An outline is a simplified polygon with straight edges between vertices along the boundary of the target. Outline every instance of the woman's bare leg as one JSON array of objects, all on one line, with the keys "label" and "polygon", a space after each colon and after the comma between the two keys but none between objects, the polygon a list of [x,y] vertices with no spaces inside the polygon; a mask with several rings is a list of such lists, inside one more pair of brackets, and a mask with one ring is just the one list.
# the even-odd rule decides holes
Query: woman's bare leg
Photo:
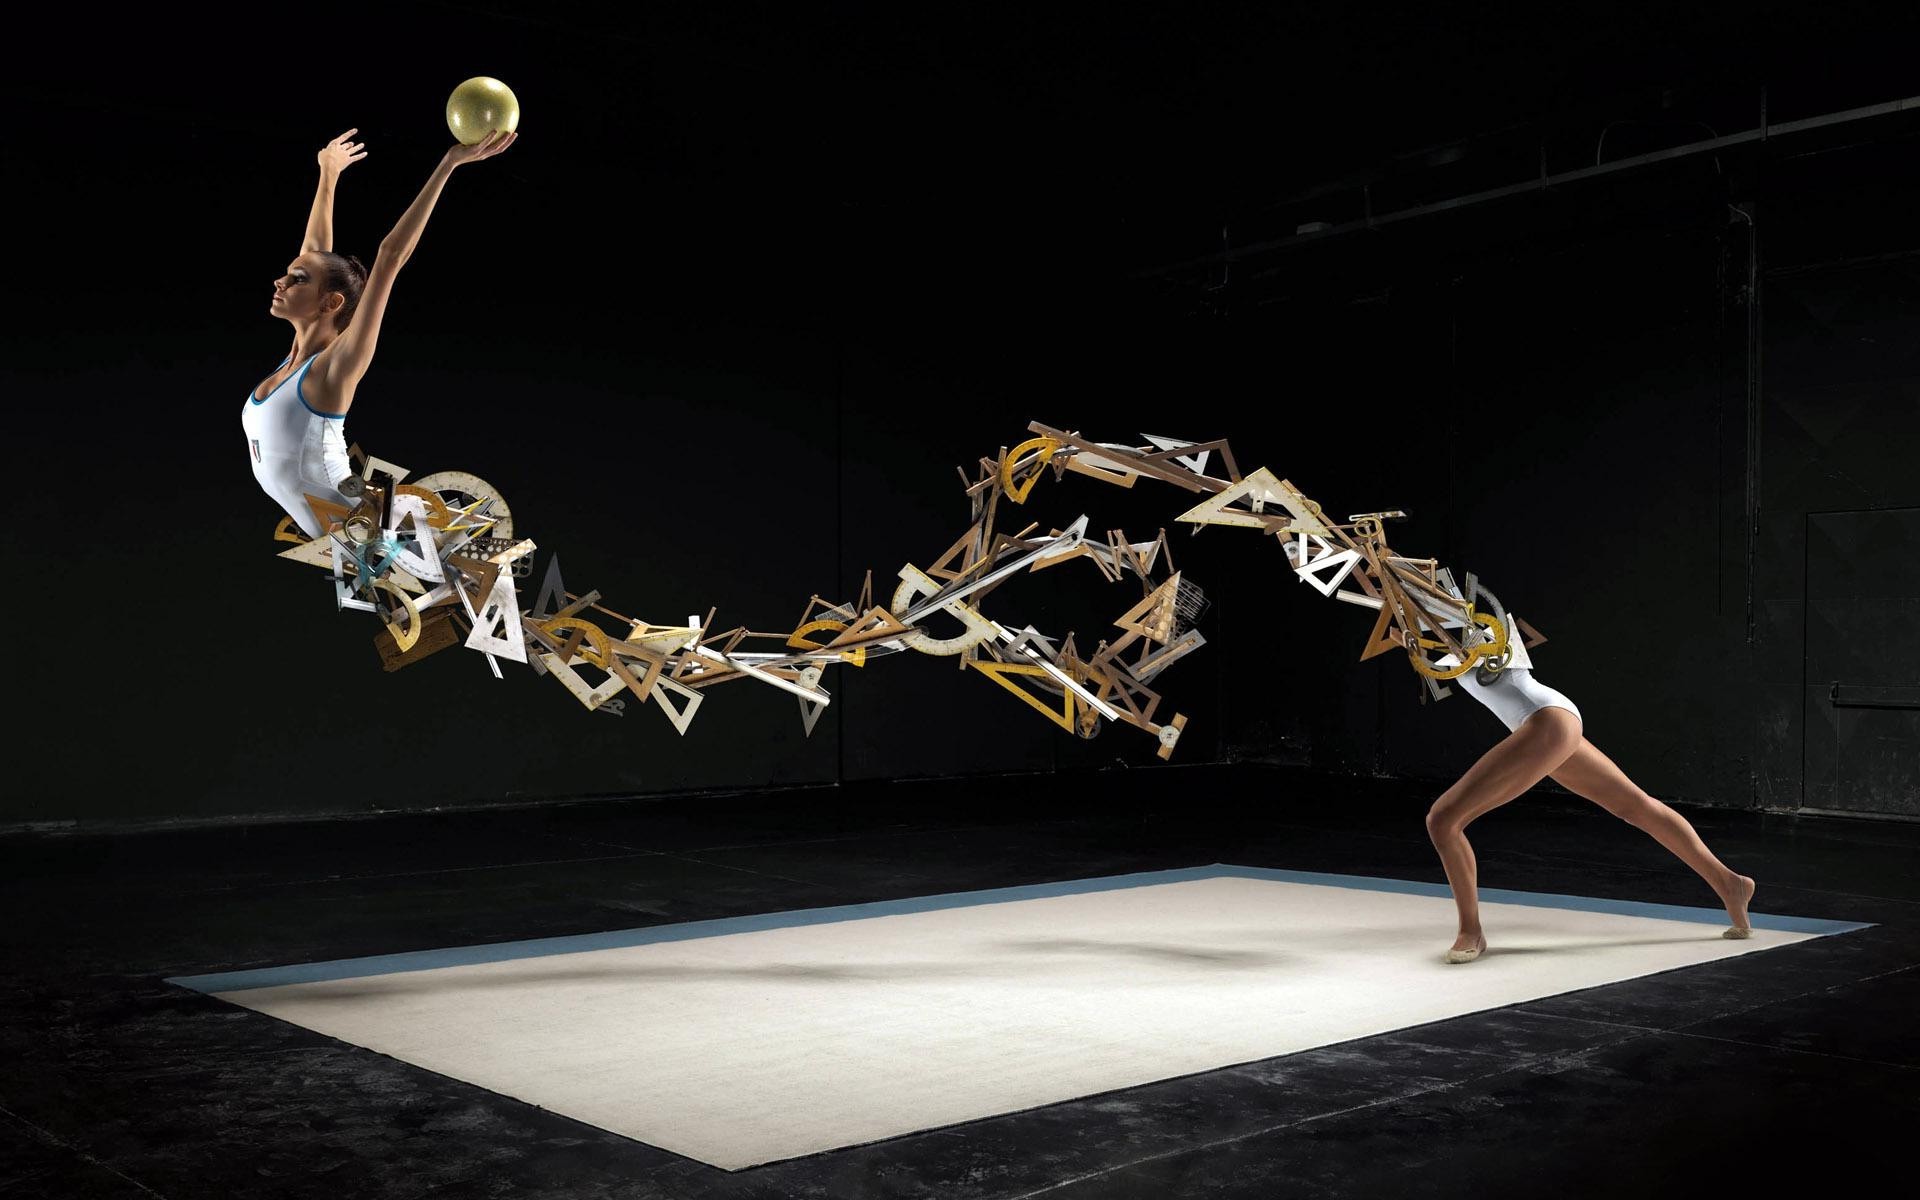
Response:
[{"label": "woman's bare leg", "polygon": [[1463,830],[1472,820],[1524,793],[1567,760],[1581,740],[1581,722],[1576,715],[1562,708],[1547,708],[1534,713],[1513,733],[1485,753],[1430,809],[1425,824],[1440,856],[1455,898],[1459,919],[1459,935],[1453,948],[1456,952],[1485,949],[1477,902],[1477,863]]},{"label": "woman's bare leg", "polygon": [[1723,901],[1737,936],[1750,929],[1747,908],[1756,886],[1752,878],[1736,874],[1712,853],[1685,817],[1639,788],[1604,754],[1582,736],[1572,755],[1550,774],[1555,781],[1647,833],[1699,874]]}]

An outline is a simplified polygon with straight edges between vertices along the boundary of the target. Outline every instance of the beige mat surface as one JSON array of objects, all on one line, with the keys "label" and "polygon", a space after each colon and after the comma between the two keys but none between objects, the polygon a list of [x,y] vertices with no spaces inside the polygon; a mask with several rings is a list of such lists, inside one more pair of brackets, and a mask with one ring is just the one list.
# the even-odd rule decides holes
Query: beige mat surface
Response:
[{"label": "beige mat surface", "polygon": [[824,910],[834,918],[725,933],[727,922],[632,933],[678,939],[578,949],[575,939],[517,944],[516,957],[433,966],[434,958],[362,960],[373,973],[258,986],[272,976],[178,979],[235,1003],[722,1168],[736,1169],[1293,1052],[1555,994],[1764,950],[1822,934],[1757,928],[1751,940],[1723,940],[1724,916],[1686,919],[1520,903],[1483,902],[1492,950],[1475,964],[1444,965],[1455,916],[1444,889],[1376,890],[1272,878],[1168,872],[1098,889],[970,902],[950,896],[924,911]]}]

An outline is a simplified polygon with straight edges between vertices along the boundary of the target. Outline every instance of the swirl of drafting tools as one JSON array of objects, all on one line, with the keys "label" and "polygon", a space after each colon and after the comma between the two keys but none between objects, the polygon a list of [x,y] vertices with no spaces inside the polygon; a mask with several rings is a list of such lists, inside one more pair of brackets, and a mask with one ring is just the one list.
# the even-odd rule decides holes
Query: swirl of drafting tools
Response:
[{"label": "swirl of drafting tools", "polygon": [[1445,699],[1451,692],[1439,682],[1475,672],[1468,686],[1492,684],[1503,670],[1532,668],[1527,650],[1547,640],[1531,625],[1508,612],[1471,572],[1462,586],[1436,560],[1404,557],[1387,546],[1383,523],[1407,516],[1401,510],[1358,514],[1341,523],[1330,519],[1320,505],[1264,467],[1242,476],[1226,440],[1198,443],[1147,435],[1148,447],[1096,442],[1035,422],[1027,430],[1035,436],[1000,458],[1002,492],[1016,503],[1023,502],[1039,474],[1050,466],[1058,478],[1071,471],[1129,489],[1143,476],[1209,496],[1176,519],[1196,526],[1219,525],[1257,528],[1278,538],[1297,577],[1325,596],[1379,612],[1359,659],[1363,660],[1401,649],[1426,685],[1421,698]]},{"label": "swirl of drafting tools", "polygon": [[[856,602],[831,604],[815,594],[790,632],[713,631],[715,611],[667,626],[621,615],[602,605],[600,591],[569,592],[552,555],[530,608],[522,608],[518,581],[531,579],[535,542],[515,535],[510,507],[492,484],[464,472],[441,472],[408,481],[408,470],[351,448],[338,499],[303,496],[320,536],[308,537],[289,515],[275,528],[275,541],[294,543],[280,557],[330,570],[337,608],[377,614],[383,624],[374,641],[387,671],[403,668],[455,644],[479,651],[497,679],[503,657],[557,680],[586,708],[619,715],[627,703],[656,705],[684,735],[710,686],[748,679],[795,695],[807,735],[832,698],[820,681],[827,666],[864,667],[869,659],[904,651],[947,657],[998,685],[1068,731],[1090,739],[1106,720],[1129,724],[1158,739],[1160,759],[1169,758],[1187,722],[1182,713],[1158,722],[1161,696],[1148,685],[1166,668],[1205,643],[1193,624],[1208,604],[1201,590],[1174,570],[1164,528],[1153,542],[1132,542],[1118,529],[1101,541],[1087,536],[1087,516],[1041,536],[1033,524],[1013,534],[995,528],[1004,501],[1024,504],[1045,458],[1029,444],[980,461],[975,479],[960,472],[971,507],[972,526],[928,567],[904,564],[888,603],[875,605],[871,570]],[[1114,622],[1121,633],[1083,656],[1071,635],[1052,640],[1030,626],[1014,630],[982,612],[984,598],[1018,572],[1035,572],[1076,558],[1088,559],[1109,583],[1135,577],[1141,597]],[[941,638],[923,626],[941,615],[959,630]]]}]

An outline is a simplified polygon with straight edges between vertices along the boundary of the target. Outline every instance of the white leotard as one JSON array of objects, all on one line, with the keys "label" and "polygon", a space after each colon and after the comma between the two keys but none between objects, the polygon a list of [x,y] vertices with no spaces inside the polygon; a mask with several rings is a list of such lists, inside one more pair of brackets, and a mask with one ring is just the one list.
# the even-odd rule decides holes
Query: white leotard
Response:
[{"label": "white leotard", "polygon": [[[1511,731],[1517,730],[1526,719],[1542,708],[1555,707],[1567,709],[1585,724],[1578,709],[1563,693],[1539,683],[1532,676],[1530,659],[1516,632],[1508,664],[1489,685],[1478,679],[1479,667],[1446,682],[1459,684],[1473,697],[1491,710]],[[1460,659],[1449,653],[1435,664],[1441,666],[1456,666]]]},{"label": "white leotard", "polygon": [[[304,399],[303,380],[313,361],[311,356],[299,369],[260,400],[250,392],[243,408],[243,427],[256,480],[310,538],[323,535],[305,498],[308,493],[352,508],[352,504],[334,485],[352,473],[344,433],[344,414],[317,413]],[[275,370],[292,359],[290,354]]]}]

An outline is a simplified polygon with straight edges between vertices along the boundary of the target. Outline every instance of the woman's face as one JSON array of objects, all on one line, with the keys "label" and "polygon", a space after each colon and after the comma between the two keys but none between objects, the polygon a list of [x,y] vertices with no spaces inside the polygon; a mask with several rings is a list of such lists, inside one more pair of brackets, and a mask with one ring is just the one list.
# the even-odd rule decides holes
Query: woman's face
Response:
[{"label": "woman's face", "polygon": [[285,273],[275,281],[273,297],[270,301],[270,312],[274,315],[299,323],[310,321],[338,309],[345,299],[341,294],[324,292],[321,281],[323,277],[320,263],[310,255],[303,254],[288,265]]}]

